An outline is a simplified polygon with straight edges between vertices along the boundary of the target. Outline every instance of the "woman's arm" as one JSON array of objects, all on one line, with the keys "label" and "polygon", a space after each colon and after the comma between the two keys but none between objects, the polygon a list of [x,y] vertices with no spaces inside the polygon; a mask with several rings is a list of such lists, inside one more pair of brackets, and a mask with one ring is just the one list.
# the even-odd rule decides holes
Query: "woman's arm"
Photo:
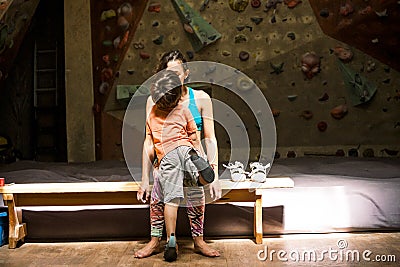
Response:
[{"label": "woman's arm", "polygon": [[209,96],[207,100],[206,98],[202,100],[202,111],[204,140],[205,138],[206,151],[207,157],[210,163],[210,164],[218,166],[218,150],[214,127],[213,110],[211,99],[210,100]]},{"label": "woman's arm", "polygon": [[[137,200],[144,202],[149,199],[150,195],[149,181],[150,179],[150,173],[154,159],[155,154],[154,149],[154,144],[150,134],[146,130],[145,138],[142,151],[142,181],[139,189],[137,193]],[[146,104],[146,122],[149,114],[153,105],[154,105],[151,97],[149,97]]]},{"label": "woman's arm", "polygon": [[210,194],[213,199],[217,199],[221,197],[221,191],[218,179],[218,151],[217,140],[215,134],[214,126],[213,109],[212,102],[210,96],[206,93],[202,91],[198,91],[198,97],[199,101],[195,100],[200,104],[200,111],[202,116],[203,122],[203,127],[206,150],[207,157],[210,164],[213,168],[215,173],[215,180],[210,186]]}]

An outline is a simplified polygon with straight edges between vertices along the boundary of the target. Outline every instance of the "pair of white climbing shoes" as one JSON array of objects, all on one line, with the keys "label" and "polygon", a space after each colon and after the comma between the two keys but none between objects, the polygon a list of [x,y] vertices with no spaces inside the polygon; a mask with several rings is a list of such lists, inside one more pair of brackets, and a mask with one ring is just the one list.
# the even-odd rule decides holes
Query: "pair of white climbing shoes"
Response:
[{"label": "pair of white climbing shoes", "polygon": [[271,167],[271,163],[264,165],[262,163],[258,162],[254,162],[250,163],[250,166],[251,172],[246,172],[244,166],[241,162],[235,161],[235,163],[230,163],[227,165],[223,164],[224,167],[230,170],[231,178],[233,182],[237,182],[246,181],[247,177],[248,176],[251,181],[255,182],[259,182],[261,183],[266,181],[267,174],[267,170]]}]

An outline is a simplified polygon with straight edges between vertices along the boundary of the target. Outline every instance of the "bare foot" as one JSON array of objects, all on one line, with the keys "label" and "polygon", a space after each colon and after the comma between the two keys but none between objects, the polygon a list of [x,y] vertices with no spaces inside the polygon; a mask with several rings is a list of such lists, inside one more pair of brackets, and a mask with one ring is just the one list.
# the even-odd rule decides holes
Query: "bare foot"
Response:
[{"label": "bare foot", "polygon": [[155,251],[159,249],[160,241],[158,237],[152,237],[150,241],[147,243],[145,247],[135,252],[134,257],[137,258],[145,258],[151,256]]},{"label": "bare foot", "polygon": [[200,237],[194,237],[194,248],[201,254],[208,257],[218,257],[220,256],[220,252],[219,251],[212,248],[205,242],[202,236],[198,236]]}]

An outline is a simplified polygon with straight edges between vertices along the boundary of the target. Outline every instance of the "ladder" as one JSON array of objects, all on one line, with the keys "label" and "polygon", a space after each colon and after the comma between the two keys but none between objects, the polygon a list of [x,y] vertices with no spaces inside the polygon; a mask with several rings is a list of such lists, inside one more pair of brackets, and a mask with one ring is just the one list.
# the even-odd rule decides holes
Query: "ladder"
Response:
[{"label": "ladder", "polygon": [[58,123],[57,123],[59,99],[58,92],[58,75],[57,68],[58,64],[57,59],[57,42],[42,42],[36,41],[34,49],[34,89],[33,91],[34,97],[35,125],[36,131],[35,159],[39,161],[56,161],[57,151]]}]

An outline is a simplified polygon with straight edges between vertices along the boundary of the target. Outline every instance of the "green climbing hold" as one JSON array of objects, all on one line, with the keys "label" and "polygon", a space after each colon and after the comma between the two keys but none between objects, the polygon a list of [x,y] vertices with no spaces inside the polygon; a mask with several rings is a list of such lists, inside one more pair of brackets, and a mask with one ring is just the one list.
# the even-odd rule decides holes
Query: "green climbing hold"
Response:
[{"label": "green climbing hold", "polygon": [[116,92],[116,100],[123,104],[127,105],[132,97],[133,96],[147,96],[150,94],[149,89],[141,85],[117,85]]},{"label": "green climbing hold", "polygon": [[343,63],[342,61],[338,60],[339,68],[341,70],[345,84],[345,85],[348,90],[349,96],[353,106],[359,105],[369,101],[373,97],[377,90],[377,87],[369,81],[363,76],[362,76],[357,72],[353,70]]},{"label": "green climbing hold", "polygon": [[113,45],[113,42],[110,40],[104,40],[102,43],[104,46],[109,47]]},{"label": "green climbing hold", "polygon": [[172,0],[175,9],[178,14],[183,25],[186,25],[185,32],[190,41],[195,52],[197,52],[221,38],[221,34],[209,23],[202,18],[198,12],[194,10],[183,0]]}]

